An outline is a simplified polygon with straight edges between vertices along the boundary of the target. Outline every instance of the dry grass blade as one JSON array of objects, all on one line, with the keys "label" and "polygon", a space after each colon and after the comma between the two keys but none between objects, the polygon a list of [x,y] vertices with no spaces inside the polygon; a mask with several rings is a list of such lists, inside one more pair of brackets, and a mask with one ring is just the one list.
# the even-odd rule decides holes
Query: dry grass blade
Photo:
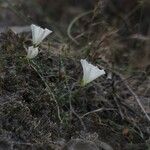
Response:
[{"label": "dry grass blade", "polygon": [[94,11],[92,10],[85,12],[74,18],[69,25],[67,31],[68,36],[75,44],[79,45],[78,41],[72,36],[71,31],[74,24],[81,18],[92,13]]},{"label": "dry grass blade", "polygon": [[136,94],[128,84],[122,75],[119,74],[120,78],[124,81],[125,86],[127,87],[130,92],[134,97],[141,109],[145,115],[148,121],[150,122],[150,117],[149,116],[142,105],[139,98]]},{"label": "dry grass blade", "polygon": [[81,118],[83,118],[88,115],[91,114],[104,111],[113,111],[117,109],[105,108],[100,108],[89,112],[88,112],[81,116]]}]

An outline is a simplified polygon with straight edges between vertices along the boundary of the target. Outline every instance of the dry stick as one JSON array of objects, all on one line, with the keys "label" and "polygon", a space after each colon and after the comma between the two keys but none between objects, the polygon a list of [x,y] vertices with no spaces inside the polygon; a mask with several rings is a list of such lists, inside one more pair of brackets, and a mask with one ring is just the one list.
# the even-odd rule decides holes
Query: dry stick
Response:
[{"label": "dry stick", "polygon": [[71,30],[76,21],[77,21],[81,18],[87,15],[92,13],[94,11],[92,10],[85,12],[74,18],[69,25],[67,31],[68,36],[75,44],[79,45],[79,44],[75,38],[71,35]]},{"label": "dry stick", "polygon": [[88,115],[94,113],[103,111],[108,110],[117,110],[115,109],[107,108],[109,109],[105,108],[101,108],[88,112],[81,116],[81,118],[83,118]]},{"label": "dry stick", "polygon": [[118,73],[117,73],[120,77],[123,81],[124,79],[124,83],[126,87],[127,87],[130,92],[134,97],[140,107],[148,120],[150,123],[150,118],[146,112],[140,101],[140,100],[136,94],[127,83],[124,78],[125,77],[121,77],[123,76],[121,75]]},{"label": "dry stick", "polygon": [[[125,78],[119,73],[118,72],[111,69],[110,70],[120,77],[122,81],[120,81],[123,82],[130,92],[134,97],[141,109],[145,115],[148,120],[149,122],[150,120],[150,118],[143,107],[140,101],[140,100],[136,94],[127,83]],[[101,65],[101,67],[102,67],[102,66]],[[120,82],[119,82],[119,83],[120,83]]]},{"label": "dry stick", "polygon": [[[46,87],[46,90],[49,96],[52,96],[53,99],[54,99],[54,101],[56,103],[56,107],[57,107],[57,113],[58,113],[58,117],[60,121],[62,123],[61,115],[60,115],[60,109],[57,101],[55,97],[55,96],[51,90],[48,84],[36,68],[35,66],[38,66],[34,63],[34,61],[31,61],[30,65],[31,65],[31,66],[37,73],[39,75],[42,81],[42,80]],[[32,64],[31,64],[32,63]],[[35,66],[34,65],[35,65]]]}]

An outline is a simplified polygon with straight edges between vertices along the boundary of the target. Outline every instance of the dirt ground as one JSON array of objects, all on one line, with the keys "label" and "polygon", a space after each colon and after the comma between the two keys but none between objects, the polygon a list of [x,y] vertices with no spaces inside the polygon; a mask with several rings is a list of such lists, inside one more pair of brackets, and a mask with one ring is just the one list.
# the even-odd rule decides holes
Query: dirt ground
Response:
[{"label": "dirt ground", "polygon": [[[0,150],[150,150],[150,75],[149,14],[148,14],[150,6],[148,1],[140,0],[142,1],[135,0],[131,2],[127,0],[109,1],[89,1],[67,0],[63,2],[48,0],[28,1],[14,0],[2,1],[0,3],[0,102]],[[52,29],[53,33],[40,46],[40,52],[38,56],[32,60],[26,60],[26,49],[32,42],[30,28],[31,23]],[[85,58],[102,69],[106,70],[106,75],[102,76],[86,86],[81,88],[80,83],[83,73],[80,60]]]}]

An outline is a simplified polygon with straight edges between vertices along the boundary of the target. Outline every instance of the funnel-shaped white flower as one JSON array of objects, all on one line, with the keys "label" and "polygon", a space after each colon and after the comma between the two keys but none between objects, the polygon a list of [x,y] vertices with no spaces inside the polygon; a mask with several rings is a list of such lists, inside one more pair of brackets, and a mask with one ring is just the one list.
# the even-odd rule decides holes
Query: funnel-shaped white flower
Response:
[{"label": "funnel-shaped white flower", "polygon": [[33,24],[31,26],[32,36],[32,40],[34,45],[36,46],[40,44],[51,32],[52,34],[52,31],[46,28],[44,29],[40,27]]},{"label": "funnel-shaped white flower", "polygon": [[82,65],[83,69],[83,78],[82,83],[83,81],[83,86],[89,83],[94,80],[100,76],[105,74],[105,71],[103,70],[101,70],[97,67],[89,63],[84,59],[80,59],[82,60],[80,61]]},{"label": "funnel-shaped white flower", "polygon": [[31,46],[27,49],[27,58],[30,59],[31,59],[37,56],[39,51],[38,48],[39,47],[35,47]]}]

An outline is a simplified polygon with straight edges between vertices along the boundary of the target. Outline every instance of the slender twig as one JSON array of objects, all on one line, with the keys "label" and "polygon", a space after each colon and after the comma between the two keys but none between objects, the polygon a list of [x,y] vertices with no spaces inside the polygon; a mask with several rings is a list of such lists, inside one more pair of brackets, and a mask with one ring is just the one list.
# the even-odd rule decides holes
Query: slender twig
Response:
[{"label": "slender twig", "polygon": [[34,69],[41,79],[45,85],[46,89],[47,92],[49,96],[53,98],[53,99],[56,104],[57,109],[58,117],[61,123],[62,123],[62,121],[60,113],[60,109],[57,101],[55,96],[51,90],[51,89],[48,84],[47,82],[41,74],[39,69],[38,71],[36,67],[40,68],[36,65],[38,64],[34,64],[36,63],[32,60],[30,61],[29,62],[29,63],[33,69]]}]

